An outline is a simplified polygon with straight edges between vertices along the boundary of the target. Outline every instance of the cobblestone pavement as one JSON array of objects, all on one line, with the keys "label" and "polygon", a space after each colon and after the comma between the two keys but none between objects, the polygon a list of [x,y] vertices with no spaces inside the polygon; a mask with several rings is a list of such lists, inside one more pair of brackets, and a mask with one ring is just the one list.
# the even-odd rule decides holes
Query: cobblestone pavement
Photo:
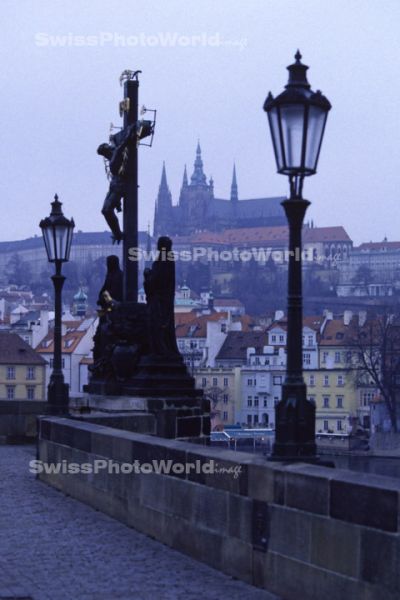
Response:
[{"label": "cobblestone pavement", "polygon": [[34,457],[35,449],[31,446],[0,446],[0,525],[2,535],[0,545],[0,598],[32,598],[36,600],[220,600],[278,600],[271,594],[236,580],[169,548],[36,480],[29,472],[28,462]]}]

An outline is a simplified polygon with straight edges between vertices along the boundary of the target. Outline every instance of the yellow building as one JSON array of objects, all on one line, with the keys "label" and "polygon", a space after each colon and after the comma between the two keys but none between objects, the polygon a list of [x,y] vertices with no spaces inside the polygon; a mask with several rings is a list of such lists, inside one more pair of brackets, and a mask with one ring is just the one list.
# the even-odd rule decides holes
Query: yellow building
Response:
[{"label": "yellow building", "polygon": [[304,371],[304,376],[307,387],[308,398],[316,403],[316,432],[346,433],[350,433],[353,421],[357,415],[357,391],[354,384],[354,378],[352,372],[347,369],[336,368],[334,369],[320,369]]},{"label": "yellow building", "polygon": [[224,426],[236,424],[236,420],[237,408],[240,403],[240,368],[198,368],[194,370],[194,375],[196,382],[196,388],[202,389],[206,398],[210,399],[211,403],[211,431],[223,430]]},{"label": "yellow building", "polygon": [[45,401],[45,369],[46,361],[40,356],[24,341],[18,335],[2,332],[0,332],[0,400],[34,400]]},{"label": "yellow building", "polygon": [[357,324],[351,313],[345,313],[344,317],[339,319],[327,319],[322,329],[319,342],[318,369],[305,372],[305,380],[307,385],[308,397],[316,402],[316,432],[351,433],[353,425],[357,419],[358,403],[358,393],[354,371],[351,367],[352,346],[354,342],[354,332]]}]

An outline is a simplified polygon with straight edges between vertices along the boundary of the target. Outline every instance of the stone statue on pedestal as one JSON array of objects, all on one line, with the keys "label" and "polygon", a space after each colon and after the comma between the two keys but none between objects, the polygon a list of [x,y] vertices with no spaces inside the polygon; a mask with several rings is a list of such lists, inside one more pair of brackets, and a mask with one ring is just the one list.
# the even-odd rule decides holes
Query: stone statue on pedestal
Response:
[{"label": "stone statue on pedestal", "polygon": [[144,286],[148,308],[150,349],[153,356],[174,359],[181,358],[176,341],[174,318],[175,274],[175,265],[171,239],[165,236],[158,238],[157,248],[159,253],[151,268],[144,271]]},{"label": "stone statue on pedestal", "polygon": [[111,364],[110,360],[114,349],[115,343],[111,314],[117,303],[122,301],[123,283],[123,274],[120,268],[118,256],[114,255],[107,256],[107,271],[104,283],[99,293],[97,304],[100,307],[98,311],[99,317],[99,323],[93,339],[94,343],[93,354],[93,365],[89,368],[92,373],[103,374],[110,374]]}]

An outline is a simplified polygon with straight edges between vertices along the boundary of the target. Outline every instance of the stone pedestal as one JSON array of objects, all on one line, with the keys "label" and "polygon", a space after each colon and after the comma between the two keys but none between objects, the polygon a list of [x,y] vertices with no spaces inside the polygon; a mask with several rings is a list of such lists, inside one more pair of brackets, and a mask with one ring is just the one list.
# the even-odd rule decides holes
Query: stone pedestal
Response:
[{"label": "stone pedestal", "polygon": [[116,396],[90,395],[71,402],[70,407],[70,413],[73,418],[85,421],[134,432],[155,435],[163,438],[188,440],[203,443],[208,443],[210,434],[210,402],[203,398],[201,391],[193,390],[197,392],[190,397],[185,393],[173,397],[159,396],[155,397],[133,396]]},{"label": "stone pedestal", "polygon": [[90,382],[83,390],[88,394],[79,407],[77,403],[69,405],[73,417],[122,429],[173,439],[190,439],[202,442],[209,440],[210,430],[210,403],[203,398],[203,391],[195,389],[195,380],[189,373],[181,355],[171,350],[171,355],[163,356],[152,354],[152,345],[149,341],[149,314],[147,305],[133,302],[124,302],[116,305],[111,312],[103,316],[95,337],[94,365]]}]

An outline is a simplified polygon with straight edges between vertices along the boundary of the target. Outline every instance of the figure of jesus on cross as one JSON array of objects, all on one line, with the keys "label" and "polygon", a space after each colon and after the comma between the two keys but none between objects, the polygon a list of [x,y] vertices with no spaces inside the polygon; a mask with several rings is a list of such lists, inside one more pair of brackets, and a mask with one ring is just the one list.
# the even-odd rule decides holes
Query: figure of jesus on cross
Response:
[{"label": "figure of jesus on cross", "polygon": [[[119,103],[120,113],[123,118],[123,126],[121,130],[110,137],[110,143],[102,143],[96,151],[107,160],[110,177],[110,186],[103,205],[102,212],[111,230],[113,242],[119,243],[123,241],[123,300],[137,302],[138,274],[138,266],[137,262],[129,260],[129,248],[138,248],[138,146],[141,139],[154,135],[155,115],[153,121],[138,119],[138,91],[139,85],[138,76],[141,71],[134,71],[126,70],[121,74],[120,83],[124,85],[124,99]],[[121,229],[116,212],[123,212],[123,228]]]}]

